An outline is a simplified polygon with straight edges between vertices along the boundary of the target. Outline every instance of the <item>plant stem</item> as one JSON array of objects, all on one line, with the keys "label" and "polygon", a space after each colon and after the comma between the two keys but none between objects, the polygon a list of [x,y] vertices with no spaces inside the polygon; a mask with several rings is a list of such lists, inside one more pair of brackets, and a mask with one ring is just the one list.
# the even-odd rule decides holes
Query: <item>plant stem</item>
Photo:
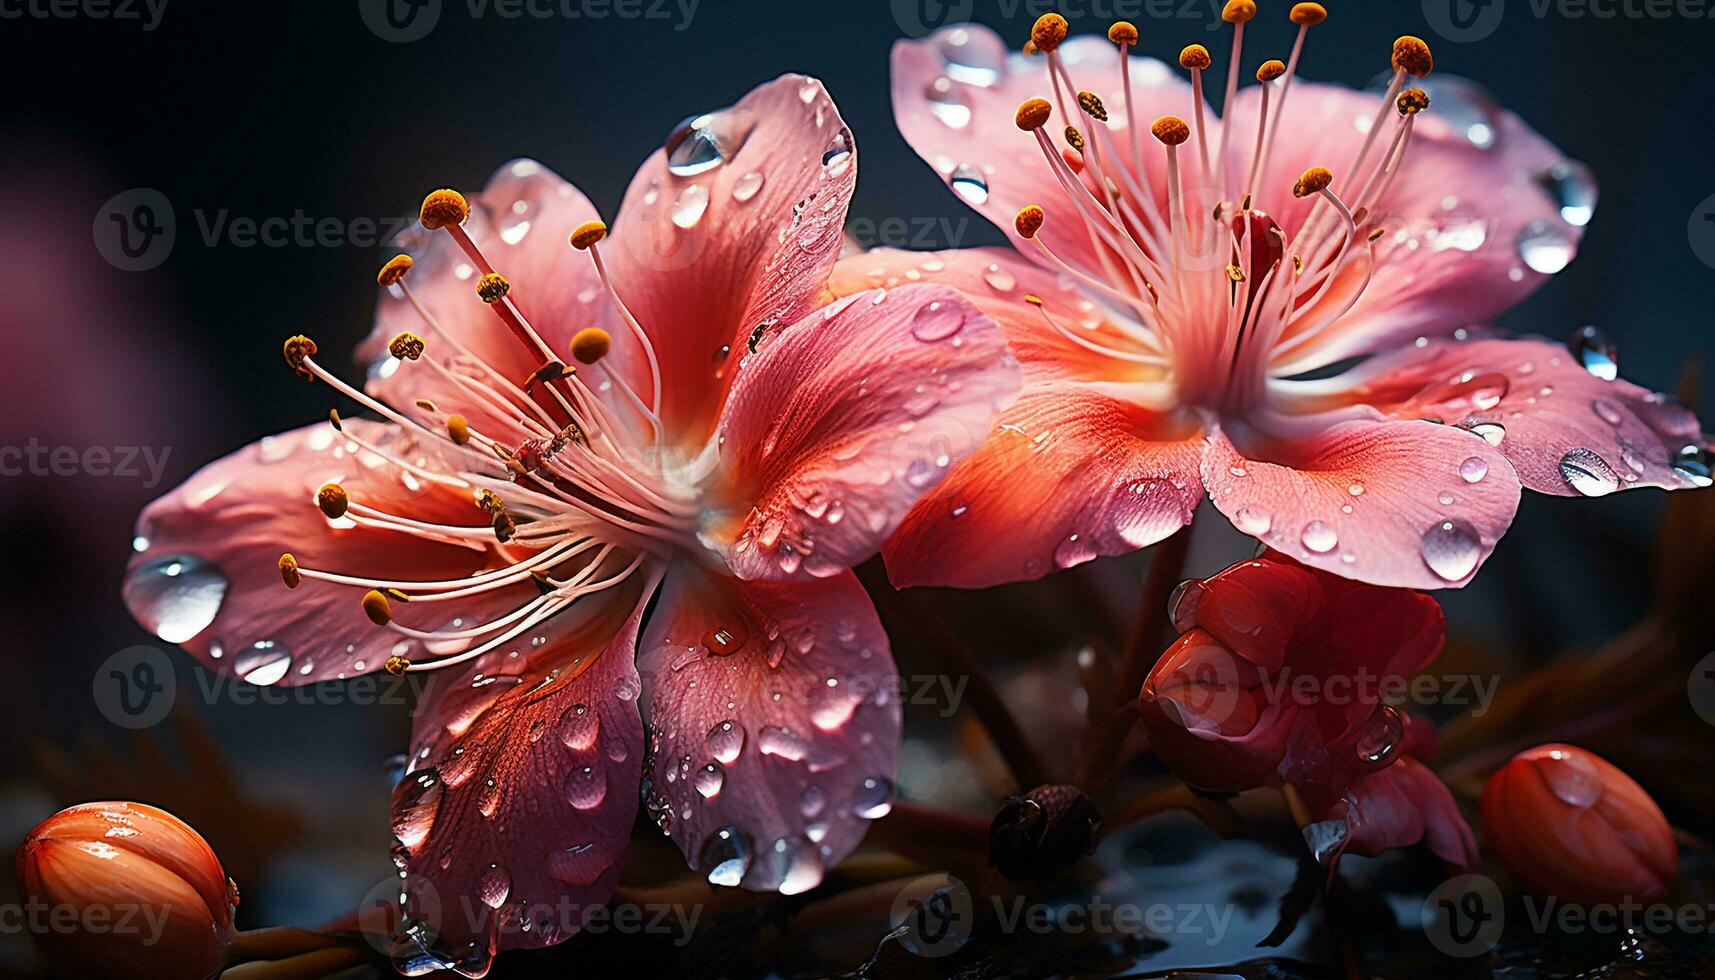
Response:
[{"label": "plant stem", "polygon": [[342,947],[348,945],[338,940],[322,934],[298,928],[279,926],[239,932],[232,944],[229,966],[260,960],[278,960],[309,952]]}]

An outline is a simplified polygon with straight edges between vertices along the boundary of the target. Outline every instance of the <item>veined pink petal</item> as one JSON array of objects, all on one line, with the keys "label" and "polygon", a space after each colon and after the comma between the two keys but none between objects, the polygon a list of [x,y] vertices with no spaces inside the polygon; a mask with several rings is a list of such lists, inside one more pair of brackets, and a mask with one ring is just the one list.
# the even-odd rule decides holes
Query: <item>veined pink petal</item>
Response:
[{"label": "veined pink petal", "polygon": [[1347,833],[1333,856],[1335,861],[1344,852],[1374,857],[1390,849],[1425,842],[1432,852],[1460,870],[1470,870],[1478,864],[1478,850],[1474,835],[1462,815],[1450,791],[1430,769],[1414,759],[1402,756],[1385,768],[1362,777],[1348,788],[1347,798],[1322,815],[1322,819],[1344,819]]},{"label": "veined pink petal", "polygon": [[1174,611],[1175,623],[1192,623],[1257,666],[1277,670],[1283,663],[1295,635],[1322,611],[1326,583],[1318,582],[1315,573],[1272,554],[1268,559],[1258,559],[1233,565],[1208,579],[1188,584],[1177,600]]},{"label": "veined pink petal", "polygon": [[934,584],[973,588],[1034,578],[1102,556],[1127,553],[1160,540],[1189,522],[1203,492],[1197,466],[1204,451],[1204,436],[1196,424],[1156,414],[1082,384],[1032,384],[1012,407],[1002,413],[990,438],[919,502],[884,549],[891,580],[899,587]]},{"label": "veined pink petal", "polygon": [[[1570,257],[1582,237],[1583,225],[1567,222],[1560,203],[1541,184],[1552,168],[1567,158],[1514,114],[1497,108],[1489,122],[1491,146],[1481,149],[1434,108],[1415,117],[1409,150],[1384,196],[1364,203],[1387,233],[1375,243],[1375,275],[1355,307],[1309,341],[1300,332],[1322,319],[1306,312],[1276,344],[1275,367],[1288,375],[1355,355],[1390,349],[1422,335],[1437,336],[1488,318],[1518,302],[1549,278],[1521,256],[1521,247],[1552,240]],[[1273,191],[1290,187],[1307,168],[1320,165],[1335,171],[1333,190],[1353,208],[1360,207],[1354,176],[1341,172],[1355,157],[1365,137],[1357,123],[1370,124],[1381,104],[1377,94],[1295,80],[1266,169],[1257,180],[1281,206],[1272,215],[1295,240],[1316,198],[1295,200]],[[1230,118],[1235,140],[1248,146],[1256,129],[1260,87],[1242,89]],[[1373,163],[1391,142],[1399,116],[1390,107],[1369,159]],[[1435,80],[1449,86],[1470,87],[1460,79]],[[1361,274],[1363,263],[1354,264],[1347,275]]]},{"label": "veined pink petal", "polygon": [[715,883],[796,894],[809,888],[858,845],[870,821],[888,812],[901,719],[893,660],[869,598],[850,573],[814,582],[742,582],[709,574],[687,563],[672,567],[642,644],[639,663],[649,707],[652,767],[645,790],[646,805],[696,869]]},{"label": "veined pink petal", "polygon": [[1200,789],[1213,792],[1236,792],[1272,782],[1299,712],[1296,705],[1272,695],[1268,680],[1257,664],[1223,644],[1204,628],[1192,627],[1164,653],[1141,691],[1139,703],[1142,722],[1152,734],[1152,747],[1176,771]]},{"label": "veined pink petal", "polygon": [[[613,337],[612,364],[641,364],[641,352],[629,332],[619,328],[617,313],[602,291],[588,256],[570,249],[566,237],[574,227],[597,216],[595,208],[578,189],[538,162],[521,158],[499,167],[480,193],[467,196],[472,211],[464,229],[513,288],[509,295],[558,358],[569,361],[569,340],[579,330],[590,325],[607,328]],[[525,348],[477,295],[478,272],[449,234],[413,226],[400,243],[415,262],[405,282],[449,340],[430,327],[397,286],[380,290],[374,328],[356,352],[359,362],[372,365],[365,389],[405,412],[418,398],[461,409],[479,431],[497,431],[484,419],[484,404],[426,363],[393,363],[386,357],[389,341],[400,332],[412,332],[424,338],[430,355],[447,365],[473,372],[478,380],[492,384],[491,377],[460,354],[455,345],[461,345],[512,384],[519,385],[546,360]]]},{"label": "veined pink petal", "polygon": [[[1016,211],[1029,204],[1040,204],[1048,214],[1041,236],[1055,253],[1081,267],[1098,268],[1107,246],[1094,237],[1062,194],[1034,134],[1019,130],[1013,119],[1021,103],[1032,98],[1055,99],[1045,58],[1007,57],[1010,46],[985,27],[963,23],[920,41],[896,41],[892,55],[892,92],[896,122],[908,142],[962,198],[1009,235],[1028,255],[1032,253],[1013,228]],[[1103,38],[1091,36],[1069,39],[1058,51],[1077,84],[1101,96],[1109,113],[1112,148],[1125,162],[1132,158],[1118,50]],[[1191,87],[1158,59],[1134,57],[1130,60],[1135,112],[1143,126],[1166,114],[1190,117]],[[1143,135],[1148,186],[1164,199],[1166,161],[1160,147],[1145,131]],[[1045,129],[1057,135],[1068,122],[1058,111]],[[1104,152],[1111,146],[1104,137],[1097,151]],[[1055,152],[1065,145],[1054,135]]]},{"label": "veined pink petal", "polygon": [[846,257],[837,264],[829,280],[828,290],[837,297],[876,288],[891,288],[915,282],[944,284],[958,290],[1000,326],[1029,381],[1074,380],[1156,383],[1163,377],[1162,367],[1120,362],[1047,327],[1041,308],[1025,299],[1035,296],[1083,341],[1113,349],[1145,353],[1124,333],[1115,313],[1081,295],[1070,277],[1038,266],[1011,249],[986,247],[929,252],[877,249]]},{"label": "veined pink petal", "polygon": [[1672,399],[1619,379],[1607,380],[1588,371],[1565,346],[1539,337],[1438,343],[1408,348],[1363,364],[1347,382],[1329,381],[1330,400],[1363,401],[1401,418],[1433,418],[1486,434],[1513,466],[1526,487],[1539,492],[1566,496],[1593,495],[1644,486],[1677,489],[1698,485],[1691,475],[1674,470],[1673,462],[1685,448],[1703,449],[1707,444],[1696,416]]},{"label": "veined pink petal", "polygon": [[549,621],[538,634],[546,641],[526,655],[515,649],[499,649],[434,677],[415,714],[410,770],[394,791],[392,811],[396,861],[407,875],[401,889],[441,938],[438,947],[459,957],[472,942],[479,952],[548,945],[567,939],[602,909],[618,877],[617,861],[630,840],[644,755],[643,731],[637,701],[640,685],[634,661],[639,621],[654,584],[634,581],[613,595],[590,598]]},{"label": "veined pink petal", "polygon": [[[315,502],[318,489],[329,482],[342,484],[351,502],[426,522],[481,526],[486,518],[466,494],[415,478],[402,479],[400,470],[321,423],[267,438],[207,466],[144,510],[137,523],[138,552],[132,556],[123,595],[134,616],[165,641],[180,644],[210,668],[262,684],[305,684],[378,670],[401,643],[408,657],[418,642],[370,622],[360,605],[365,589],[305,578],[296,589],[287,589],[277,563],[282,553],[292,553],[302,567],[391,580],[455,580],[488,567],[490,550],[428,541],[417,536],[326,517]],[[529,582],[459,603],[396,603],[397,621],[412,628],[436,630],[458,615],[475,624],[509,611],[537,593]],[[439,467],[434,449],[389,425],[348,418],[346,432],[389,451]]]},{"label": "veined pink petal", "polygon": [[982,443],[996,414],[1014,399],[1020,376],[1000,330],[963,297],[947,287],[918,285],[856,294],[812,313],[769,339],[739,367],[718,428],[726,516],[705,519],[704,542],[718,548],[736,574],[747,580],[838,575],[874,554],[920,496],[942,480],[955,463]]},{"label": "veined pink petal", "polygon": [[627,192],[610,242],[601,245],[618,293],[648,333],[661,360],[663,416],[670,431],[702,440],[750,340],[798,321],[813,308],[842,243],[841,231],[857,174],[856,144],[821,82],[801,75],[785,75],[752,91],[732,107],[693,120],[698,134],[671,140],[640,167]]},{"label": "veined pink petal", "polygon": [[1470,432],[1420,421],[1330,420],[1309,417],[1293,420],[1299,431],[1271,438],[1244,432],[1249,452],[1241,452],[1226,430],[1212,432],[1201,469],[1213,503],[1243,531],[1306,564],[1377,585],[1425,588],[1457,587],[1467,584],[1510,524],[1521,496],[1518,480],[1500,452]]}]

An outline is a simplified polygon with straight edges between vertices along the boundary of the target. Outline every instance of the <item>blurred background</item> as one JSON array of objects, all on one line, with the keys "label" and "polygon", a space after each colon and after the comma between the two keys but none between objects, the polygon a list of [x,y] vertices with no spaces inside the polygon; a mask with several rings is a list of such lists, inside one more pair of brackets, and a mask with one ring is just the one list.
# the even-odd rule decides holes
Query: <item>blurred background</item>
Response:
[{"label": "blurred background", "polygon": [[[682,117],[731,103],[759,82],[793,70],[823,78],[863,149],[853,219],[906,218],[913,249],[1000,243],[1000,236],[960,204],[900,138],[891,120],[886,59],[894,39],[968,16],[1021,43],[1043,6],[1014,0],[805,3],[780,0],[654,0],[516,5],[447,0],[420,11],[416,28],[395,32],[358,0],[263,5],[187,0],[88,3],[0,2],[0,269],[0,325],[6,370],[0,388],[0,446],[115,450],[138,447],[130,476],[96,470],[0,477],[0,610],[12,700],[0,714],[0,836],[8,846],[53,809],[89,797],[137,796],[179,810],[211,838],[244,888],[241,924],[314,923],[346,913],[386,872],[388,759],[406,744],[408,705],[246,703],[205,692],[188,658],[172,652],[180,694],[170,723],[132,732],[108,721],[91,694],[98,666],[121,649],[158,642],[129,618],[118,596],[137,510],[204,463],[260,437],[325,415],[327,392],[302,384],[279,360],[281,338],[308,331],[337,361],[368,329],[386,236],[434,186],[478,187],[501,161],[533,156],[577,183],[610,218],[634,169]],[[1603,194],[1577,260],[1502,323],[1559,338],[1595,323],[1619,346],[1624,377],[1670,391],[1714,357],[1715,207],[1715,131],[1702,122],[1715,24],[1694,2],[1665,17],[1625,16],[1619,2],[1572,6],[1501,0],[1462,13],[1500,20],[1449,30],[1448,1],[1327,2],[1333,17],[1311,37],[1305,75],[1362,87],[1384,68],[1395,35],[1419,33],[1434,45],[1438,71],[1472,77],[1600,178]],[[1594,502],[1528,495],[1510,537],[1471,588],[1443,596],[1455,633],[1528,663],[1564,648],[1594,648],[1635,622],[1649,603],[1646,569],[1665,494],[1642,490]],[[1088,0],[1060,7],[1077,34],[1103,31],[1116,14],[1139,22],[1145,52],[1163,56],[1201,40],[1223,65],[1228,37],[1213,30],[1219,0]],[[116,240],[112,200],[175,222],[169,249]],[[1218,521],[1202,522],[1191,571],[1206,574],[1250,550]],[[1264,0],[1247,42],[1247,62],[1290,44],[1285,0]],[[903,790],[969,779],[931,751],[907,746]],[[275,247],[228,234],[233,220],[301,217],[308,230]],[[1101,572],[1114,604],[1136,593],[1142,561],[1116,561]],[[1026,609],[1061,615],[1053,582],[1018,590]],[[26,942],[2,936],[0,973],[34,962]],[[1035,650],[1003,642],[988,652],[999,664]]]}]

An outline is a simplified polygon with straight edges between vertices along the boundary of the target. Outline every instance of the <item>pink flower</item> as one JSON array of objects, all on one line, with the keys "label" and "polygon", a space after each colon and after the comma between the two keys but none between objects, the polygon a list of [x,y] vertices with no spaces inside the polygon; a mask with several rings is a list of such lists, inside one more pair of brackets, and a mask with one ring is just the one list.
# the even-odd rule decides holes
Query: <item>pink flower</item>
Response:
[{"label": "pink flower", "polygon": [[1463,868],[1475,864],[1475,842],[1445,785],[1414,758],[1432,754],[1435,740],[1426,722],[1402,713],[1386,701],[1437,656],[1445,639],[1445,621],[1436,600],[1422,593],[1358,583],[1272,554],[1230,567],[1209,579],[1189,584],[1174,602],[1174,622],[1183,633],[1155,665],[1139,695],[1140,714],[1155,754],[1188,784],[1208,792],[1237,792],[1264,787],[1290,787],[1316,856],[1331,865],[1346,851],[1369,855],[1426,840],[1434,853]]},{"label": "pink flower", "polygon": [[[1136,30],[1116,24],[1116,45],[1095,37],[1065,40],[1065,20],[1047,14],[1032,35],[1036,56],[1011,54],[991,31],[964,25],[893,48],[895,112],[903,134],[961,198],[1006,231],[1019,251],[985,248],[932,254],[880,251],[843,260],[834,277],[838,293],[907,280],[952,283],[1001,324],[1026,371],[1027,387],[984,446],[919,503],[884,551],[895,583],[979,586],[1027,578],[1154,543],[1186,524],[1204,493],[1242,530],[1306,563],[1376,584],[1437,588],[1468,583],[1511,522],[1522,486],[1559,496],[1709,484],[1707,442],[1691,413],[1615,376],[1611,351],[1592,334],[1574,351],[1542,339],[1486,340],[1476,326],[1517,302],[1572,258],[1596,199],[1589,173],[1461,80],[1424,81],[1446,111],[1422,111],[1431,96],[1413,85],[1433,64],[1421,39],[1400,38],[1382,97],[1299,79],[1300,54],[1325,12],[1312,3],[1292,8],[1299,30],[1288,61],[1265,63],[1256,83],[1237,90],[1243,30],[1256,5],[1229,3],[1234,71],[1208,79],[1209,52],[1195,44],[1180,56],[1192,83],[1160,61],[1129,54]],[[1213,115],[1211,84],[1228,88],[1226,120]]]},{"label": "pink flower", "polygon": [[428,888],[440,901],[439,953],[465,972],[481,972],[495,949],[559,942],[581,925],[557,913],[566,897],[586,911],[606,901],[642,794],[652,818],[713,883],[793,893],[813,887],[888,809],[900,721],[888,641],[850,566],[873,554],[919,496],[980,439],[1020,384],[998,328],[951,288],[934,284],[875,290],[823,305],[857,168],[851,135],[818,81],[788,75],[678,129],[634,178],[610,237],[578,190],[530,160],[505,165],[473,203],[448,190],[424,201],[424,225],[442,230],[385,269],[366,393],[342,387],[303,337],[287,343],[290,363],[385,418],[289,431],[211,465],[144,512],[125,597],[140,620],[217,670],[260,683],[301,684],[382,669],[432,678],[417,708],[410,767],[394,798],[395,855],[411,894]]}]

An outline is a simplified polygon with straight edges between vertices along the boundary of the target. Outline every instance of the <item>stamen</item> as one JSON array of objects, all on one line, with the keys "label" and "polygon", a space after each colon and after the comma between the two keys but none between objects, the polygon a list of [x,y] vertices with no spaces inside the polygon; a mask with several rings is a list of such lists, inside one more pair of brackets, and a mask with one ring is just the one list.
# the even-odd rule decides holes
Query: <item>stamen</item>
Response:
[{"label": "stamen", "polygon": [[420,222],[426,229],[435,230],[442,228],[461,225],[469,218],[470,208],[465,197],[454,189],[439,189],[426,196],[420,208]]},{"label": "stamen", "polygon": [[402,332],[394,337],[389,344],[389,352],[395,359],[415,361],[421,357],[425,349],[425,343],[420,337],[408,332]]},{"label": "stamen", "polygon": [[458,414],[448,416],[447,425],[449,438],[456,444],[460,446],[468,445],[471,437],[467,420],[465,416]]},{"label": "stamen", "polygon": [[297,560],[291,553],[282,553],[277,562],[277,566],[285,585],[290,589],[295,589],[301,584],[302,578]]},{"label": "stamen", "polygon": [[1050,53],[1056,50],[1068,35],[1069,25],[1065,18],[1057,13],[1047,13],[1040,16],[1035,22],[1031,30],[1030,40],[1037,50],[1043,53]]},{"label": "stamen", "polygon": [[317,504],[320,510],[331,520],[339,519],[345,515],[349,506],[349,498],[344,488],[335,483],[330,483],[321,487],[317,494]]},{"label": "stamen", "polygon": [[1295,197],[1301,198],[1320,192],[1330,186],[1333,181],[1333,174],[1325,168],[1319,167],[1312,167],[1304,172],[1294,186],[1293,193]]},{"label": "stamen", "polygon": [[[1221,109],[1223,114],[1231,114],[1238,90],[1239,72],[1242,61],[1242,44],[1245,25],[1256,16],[1256,7],[1253,0],[1228,0],[1222,11],[1222,21],[1233,25],[1234,29],[1226,90]],[[1232,127],[1223,125],[1217,154],[1218,160],[1215,185],[1227,193],[1226,173],[1228,162],[1229,135]]]},{"label": "stamen", "polygon": [[643,349],[651,371],[652,392],[650,405],[645,417],[659,439],[664,430],[659,417],[661,402],[661,374],[658,360],[651,339],[620,297],[615,286],[604,265],[597,244],[606,235],[606,225],[597,220],[580,225],[569,239],[573,248],[588,251],[598,275],[612,301]]},{"label": "stamen", "polygon": [[1015,123],[1019,129],[1026,131],[1035,131],[1045,125],[1053,111],[1050,103],[1040,98],[1031,98],[1020,105],[1015,114]]},{"label": "stamen", "polygon": [[298,375],[308,382],[316,381],[316,375],[310,371],[306,364],[307,360],[319,351],[314,341],[305,336],[299,335],[288,338],[283,345],[283,353],[286,361]]},{"label": "stamen", "polygon": [[1139,40],[1139,33],[1136,27],[1130,22],[1121,20],[1110,26],[1107,36],[1110,41],[1123,47],[1136,45]]},{"label": "stamen", "polygon": [[478,295],[484,303],[491,305],[498,303],[510,293],[511,287],[509,282],[504,276],[492,272],[484,275],[479,279],[477,290]]},{"label": "stamen", "polygon": [[1192,44],[1182,50],[1179,61],[1181,67],[1191,72],[1193,93],[1193,105],[1203,180],[1209,180],[1212,176],[1210,166],[1206,132],[1205,103],[1201,73],[1212,65],[1212,59],[1207,48],[1200,44]]},{"label": "stamen", "polygon": [[407,658],[400,656],[390,656],[386,661],[384,665],[386,672],[394,676],[403,676],[410,667],[412,662]]},{"label": "stamen", "polygon": [[1402,93],[1399,97],[1396,104],[1398,112],[1402,115],[1414,115],[1428,109],[1431,103],[1428,95],[1422,88],[1411,88]]},{"label": "stamen", "polygon": [[364,612],[373,623],[378,626],[386,626],[392,619],[392,611],[388,596],[378,590],[370,590],[362,597],[361,604]]},{"label": "stamen", "polygon": [[1433,72],[1434,60],[1428,44],[1419,37],[1407,35],[1397,39],[1393,48],[1391,63],[1396,71],[1404,71],[1416,77],[1425,77]]},{"label": "stamen", "polygon": [[1032,204],[1020,209],[1015,217],[1015,228],[1021,237],[1028,239],[1033,239],[1045,221],[1045,213],[1040,206]]},{"label": "stamen", "polygon": [[388,260],[377,275],[377,282],[379,286],[386,287],[397,284],[403,280],[414,264],[412,259],[409,255],[399,254]]},{"label": "stamen", "polygon": [[573,357],[581,363],[591,365],[602,359],[610,350],[611,338],[607,331],[598,327],[588,327],[581,330],[573,337],[570,348]]},{"label": "stamen", "polygon": [[1327,19],[1328,14],[1326,8],[1319,3],[1296,3],[1289,13],[1289,18],[1292,23],[1305,27],[1321,24]]}]

